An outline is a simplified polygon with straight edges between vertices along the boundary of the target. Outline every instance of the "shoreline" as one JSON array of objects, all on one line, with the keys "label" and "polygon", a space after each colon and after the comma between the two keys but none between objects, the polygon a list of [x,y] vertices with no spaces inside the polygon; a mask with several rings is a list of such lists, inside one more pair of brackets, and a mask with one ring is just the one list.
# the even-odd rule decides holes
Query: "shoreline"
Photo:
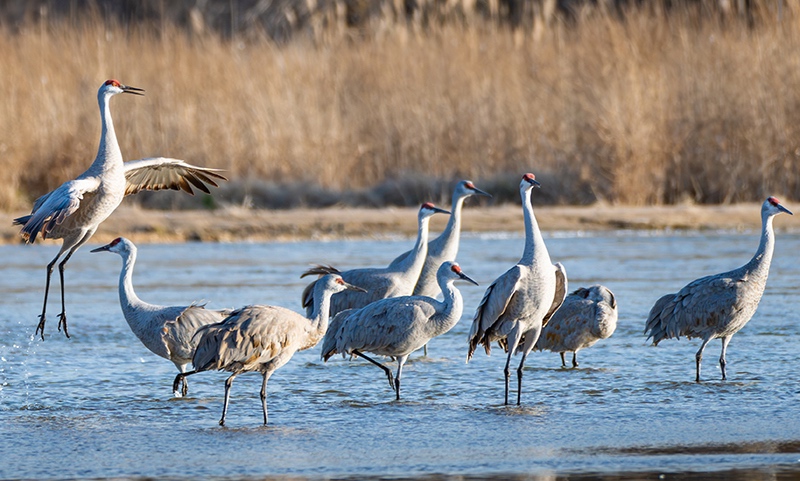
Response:
[{"label": "shoreline", "polygon": [[[415,236],[417,228],[417,207],[371,209],[334,207],[325,209],[259,210],[231,207],[214,210],[158,211],[144,209],[134,206],[121,206],[100,226],[91,243],[106,243],[121,235],[140,243],[215,242],[323,240],[393,236]],[[620,230],[756,230],[760,228],[759,204],[745,204],[706,206],[688,205],[641,207],[597,205],[587,206],[555,206],[535,207],[537,221],[544,232],[583,231],[596,232]],[[508,204],[500,206],[483,207],[465,206],[462,215],[462,232],[524,232],[521,206]],[[25,212],[0,213],[0,244],[20,243],[19,226],[12,226],[12,220]],[[782,216],[775,224],[776,229],[782,231],[800,230],[800,216]],[[430,220],[432,236],[442,230],[447,221],[447,216],[437,215]],[[61,243],[54,239],[45,243]]]}]

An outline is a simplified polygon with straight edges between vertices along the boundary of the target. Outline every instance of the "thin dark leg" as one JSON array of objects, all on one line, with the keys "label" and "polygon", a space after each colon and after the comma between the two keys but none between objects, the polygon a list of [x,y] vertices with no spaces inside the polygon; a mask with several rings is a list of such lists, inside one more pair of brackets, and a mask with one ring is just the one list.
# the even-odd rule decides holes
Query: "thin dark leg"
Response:
[{"label": "thin dark leg", "polygon": [[395,378],[395,384],[396,400],[399,401],[400,399],[400,388],[402,372],[403,367],[408,357],[407,355],[405,356],[399,356],[397,360],[398,366],[397,374]]},{"label": "thin dark leg", "polygon": [[188,383],[184,376],[183,380],[182,378],[182,382],[181,393],[182,397],[186,397],[188,393]]},{"label": "thin dark leg", "polygon": [[704,339],[699,349],[696,354],[696,381],[697,383],[701,382],[700,376],[701,370],[701,363],[704,350],[706,346],[710,339]]},{"label": "thin dark leg", "polygon": [[237,374],[233,374],[225,381],[225,386],[224,403],[222,416],[219,422],[219,426],[224,426],[226,416],[230,397],[230,391],[232,383]]},{"label": "thin dark leg", "polygon": [[65,296],[64,273],[65,265],[75,250],[71,250],[65,257],[59,265],[59,273],[61,286],[61,298],[62,310],[59,316],[58,329],[60,332],[63,324],[63,330],[66,337],[69,338],[67,323],[67,318],[65,310]]},{"label": "thin dark leg", "polygon": [[390,385],[393,390],[396,390],[395,381],[394,383],[393,375],[390,369],[381,363],[374,360],[366,356],[361,352],[357,350],[352,350],[353,354],[363,358],[368,361],[377,366],[381,368],[386,374]]},{"label": "thin dark leg", "polygon": [[727,380],[726,371],[726,353],[728,344],[731,340],[731,336],[727,336],[722,338],[722,347],[720,359],[720,364],[722,375],[722,380]]},{"label": "thin dark leg", "polygon": [[53,261],[48,264],[46,268],[47,272],[46,278],[46,282],[43,306],[41,315],[39,317],[40,320],[35,332],[35,334],[41,334],[41,339],[44,340],[44,329],[46,321],[45,315],[46,311],[48,295],[49,291],[51,278],[54,267],[58,259],[58,255]]},{"label": "thin dark leg", "polygon": [[510,372],[510,361],[513,354],[513,350],[509,349],[509,353],[508,354],[507,359],[504,370],[504,380],[505,384],[504,395],[504,405],[508,405],[509,384]]},{"label": "thin dark leg", "polygon": [[577,361],[577,351],[574,351],[573,353],[572,364],[573,368],[577,368],[579,365]]},{"label": "thin dark leg", "polygon": [[565,356],[564,352],[560,352],[560,355],[562,363],[562,367],[566,368]]},{"label": "thin dark leg", "polygon": [[188,385],[185,379],[188,375],[196,374],[198,371],[193,370],[185,373],[181,373],[177,374],[173,383],[173,392],[178,392],[178,386],[182,384],[183,386],[182,394],[185,396],[188,389]]},{"label": "thin dark leg", "polygon": [[266,396],[267,390],[267,383],[270,376],[270,372],[265,372],[263,378],[262,388],[261,389],[260,394],[262,405],[264,425],[267,425],[268,421],[268,416]]}]

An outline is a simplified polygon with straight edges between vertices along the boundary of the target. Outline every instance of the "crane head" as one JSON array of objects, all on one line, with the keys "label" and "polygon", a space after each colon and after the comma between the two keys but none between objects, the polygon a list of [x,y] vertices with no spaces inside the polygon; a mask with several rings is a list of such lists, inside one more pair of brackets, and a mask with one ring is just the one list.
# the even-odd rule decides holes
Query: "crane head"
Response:
[{"label": "crane head", "polygon": [[120,93],[125,93],[143,96],[144,94],[144,89],[133,87],[128,86],[121,84],[118,80],[114,79],[109,79],[101,86],[100,91],[103,92],[107,92],[113,95]]},{"label": "crane head", "polygon": [[539,187],[542,185],[535,179],[535,175],[531,173],[526,173],[523,177],[520,186],[520,188],[525,190],[529,189],[533,187]]},{"label": "crane head", "polygon": [[776,197],[771,196],[766,199],[762,208],[762,213],[765,209],[770,215],[776,215],[782,212],[790,215],[794,215],[791,211],[784,207]]},{"label": "crane head", "polygon": [[474,280],[465,274],[458,263],[453,261],[446,261],[439,268],[440,272],[444,274],[453,279],[462,279],[467,281],[477,286],[479,284]]},{"label": "crane head", "polygon": [[428,202],[422,204],[419,211],[419,219],[425,219],[430,217],[436,213],[441,213],[450,214],[450,212],[444,209],[437,207],[432,203]]},{"label": "crane head", "polygon": [[473,195],[479,195],[488,197],[492,198],[491,194],[490,194],[477,188],[472,181],[468,180],[462,180],[456,187],[455,191],[456,197],[467,197]]},{"label": "crane head", "polygon": [[93,253],[107,251],[105,252],[122,253],[131,251],[134,247],[131,241],[123,237],[118,237],[109,243],[103,246],[94,249],[89,252]]}]

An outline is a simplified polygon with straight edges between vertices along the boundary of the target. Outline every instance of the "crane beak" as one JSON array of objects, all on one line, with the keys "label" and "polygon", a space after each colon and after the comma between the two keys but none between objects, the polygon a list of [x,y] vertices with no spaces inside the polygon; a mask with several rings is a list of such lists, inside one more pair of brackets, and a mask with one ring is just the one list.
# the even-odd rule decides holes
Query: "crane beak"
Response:
[{"label": "crane beak", "polygon": [[790,214],[788,215],[793,215],[793,213],[782,205],[783,204],[777,204],[776,208],[777,207],[780,211]]},{"label": "crane beak", "polygon": [[473,284],[477,286],[479,286],[479,284],[474,280],[462,272],[460,272],[459,275],[460,278]]},{"label": "crane beak", "polygon": [[492,198],[492,195],[488,193],[477,188],[473,187],[473,189],[472,189],[475,195],[479,195],[484,196],[491,198]]},{"label": "crane beak", "polygon": [[111,246],[112,245],[108,244],[91,250],[90,252],[93,253],[105,251],[109,251]]},{"label": "crane beak", "polygon": [[526,181],[532,185],[534,187],[540,188],[541,186],[541,185],[537,180],[533,179],[526,179]]},{"label": "crane beak", "polygon": [[450,215],[452,213],[449,211],[435,206],[430,209],[437,213],[442,213]]},{"label": "crane beak", "polygon": [[144,96],[144,94],[145,90],[140,88],[133,87],[122,85],[120,87],[123,91],[123,93],[133,94],[135,95]]},{"label": "crane beak", "polygon": [[368,292],[366,289],[350,284],[345,282],[345,284],[344,284],[347,289],[352,290],[359,292],[367,293]]}]

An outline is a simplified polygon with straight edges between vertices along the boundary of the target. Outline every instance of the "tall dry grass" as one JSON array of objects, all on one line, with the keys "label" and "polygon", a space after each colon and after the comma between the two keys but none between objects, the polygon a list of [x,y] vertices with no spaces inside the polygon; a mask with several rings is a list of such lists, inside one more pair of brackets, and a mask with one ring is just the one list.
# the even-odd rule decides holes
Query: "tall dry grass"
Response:
[{"label": "tall dry grass", "polygon": [[338,26],[278,47],[269,40],[230,41],[211,34],[196,36],[172,25],[124,26],[93,19],[70,22],[34,23],[0,31],[0,183],[0,209],[17,209],[86,168],[95,155],[99,128],[95,91],[107,77],[148,90],[146,97],[118,96],[111,101],[117,134],[126,159],[155,155],[177,156],[195,163],[227,169],[237,188],[223,191],[234,202],[263,180],[282,185],[306,182],[330,191],[366,188],[394,178],[443,179],[467,178],[507,186],[511,197],[520,172],[532,171],[545,181],[550,202],[585,203],[599,200],[626,204],[752,201],[771,193],[800,199],[800,13],[788,7],[779,20],[766,15],[755,24],[649,10],[631,11],[624,18],[600,11],[529,33],[484,22],[447,23],[422,29],[399,22],[356,35]]}]

